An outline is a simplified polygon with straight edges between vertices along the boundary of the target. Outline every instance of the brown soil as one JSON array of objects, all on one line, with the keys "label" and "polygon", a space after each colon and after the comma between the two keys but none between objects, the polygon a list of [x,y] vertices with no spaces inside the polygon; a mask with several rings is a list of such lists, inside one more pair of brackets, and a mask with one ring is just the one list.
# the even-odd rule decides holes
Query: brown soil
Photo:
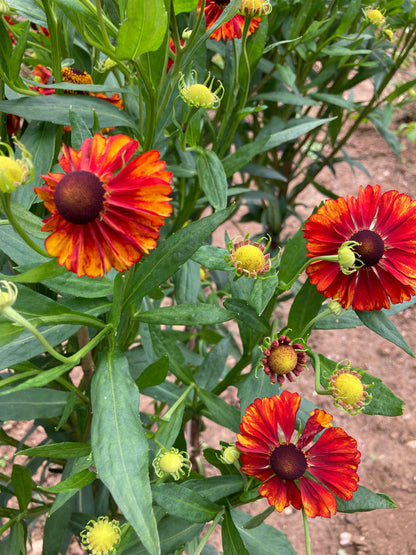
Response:
[{"label": "brown soil", "polygon": [[[329,399],[313,394],[313,371],[303,372],[297,382],[286,387],[292,391],[297,391],[334,415],[334,421],[357,439],[362,461],[359,467],[360,483],[373,491],[387,493],[398,506],[394,509],[352,514],[339,513],[330,519],[318,518],[309,521],[313,555],[416,555],[416,395],[416,361],[398,348],[365,328],[361,327],[353,330],[325,331],[313,331],[309,344],[313,349],[334,360],[350,359],[354,367],[362,367],[378,377],[406,402],[404,415],[393,418],[363,415],[350,416],[333,407]],[[350,142],[347,148],[350,157],[359,157],[371,174],[371,179],[357,169],[354,175],[346,164],[337,166],[337,176],[326,170],[319,177],[319,183],[340,195],[357,194],[359,185],[380,183],[383,190],[394,189],[416,196],[416,169],[415,146],[404,142],[400,162],[372,127],[364,125]],[[266,522],[285,532],[299,555],[305,552],[301,513],[289,508],[282,513],[273,513]],[[414,351],[416,351],[415,324],[416,307],[412,307],[392,318]],[[219,440],[232,441],[236,438],[221,427],[212,425],[204,435],[204,441],[217,448]],[[323,198],[310,186],[303,194],[300,200],[305,203],[304,216],[309,216],[311,208]],[[42,551],[39,533],[30,551],[31,555],[40,555]],[[267,507],[267,501],[263,500],[252,505],[251,512],[257,514]],[[223,247],[223,232],[215,235],[215,244]],[[214,534],[211,542],[221,549],[220,534]],[[75,554],[86,553],[74,544],[69,553]],[[7,432],[17,437],[22,424]],[[296,230],[299,222],[288,222]],[[4,457],[5,451],[2,446],[0,455]],[[28,443],[35,444],[33,435]],[[230,236],[234,230],[227,226]],[[3,471],[7,472],[9,463]]]}]

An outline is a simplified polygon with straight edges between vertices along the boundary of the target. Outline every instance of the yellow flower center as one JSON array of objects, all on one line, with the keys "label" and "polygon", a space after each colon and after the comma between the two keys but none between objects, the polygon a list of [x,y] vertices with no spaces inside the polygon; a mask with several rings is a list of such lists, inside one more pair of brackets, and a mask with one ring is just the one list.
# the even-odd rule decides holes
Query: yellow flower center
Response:
[{"label": "yellow flower center", "polygon": [[353,406],[360,401],[363,396],[364,389],[363,385],[361,381],[358,377],[351,374],[345,373],[341,373],[335,380],[333,388],[334,390],[334,397],[342,400],[345,404]]},{"label": "yellow flower center", "polygon": [[206,86],[202,84],[194,84],[189,86],[182,89],[182,95],[188,103],[196,107],[209,108],[213,107],[216,103],[216,95]]},{"label": "yellow flower center", "polygon": [[106,518],[95,523],[85,536],[85,546],[91,551],[93,555],[104,555],[112,552],[113,549],[120,539],[120,534],[118,526],[115,522],[109,522]]},{"label": "yellow flower center", "polygon": [[384,24],[385,20],[384,16],[383,15],[380,10],[376,9],[370,9],[368,10],[367,10],[366,14],[368,18],[371,23],[377,26],[380,26]]},{"label": "yellow flower center", "polygon": [[160,456],[159,467],[164,473],[169,474],[173,474],[181,468],[183,459],[182,454],[178,453],[167,452]]},{"label": "yellow flower center", "polygon": [[278,375],[283,375],[287,374],[295,369],[298,362],[298,357],[296,352],[292,345],[280,345],[277,347],[272,349],[270,354],[267,358],[267,363],[269,367],[272,372]]},{"label": "yellow flower center", "polygon": [[91,222],[97,218],[104,206],[104,190],[101,181],[94,173],[82,170],[71,172],[63,177],[56,186],[54,198],[57,210],[66,220],[74,224],[86,224]]},{"label": "yellow flower center", "polygon": [[256,273],[264,267],[265,263],[265,258],[263,252],[257,247],[253,245],[244,245],[238,248],[237,248],[233,256],[237,270],[243,270]]},{"label": "yellow flower center", "polygon": [[17,161],[12,158],[5,156],[0,156],[0,190],[3,192],[10,192],[23,183],[28,175],[28,169],[24,165]]}]

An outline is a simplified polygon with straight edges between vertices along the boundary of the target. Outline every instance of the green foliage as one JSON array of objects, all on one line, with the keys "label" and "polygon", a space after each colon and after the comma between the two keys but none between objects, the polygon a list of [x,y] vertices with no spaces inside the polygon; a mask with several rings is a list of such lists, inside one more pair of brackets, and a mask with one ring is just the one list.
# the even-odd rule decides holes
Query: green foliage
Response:
[{"label": "green foliage", "polygon": [[[43,554],[50,555],[67,552],[72,533],[78,538],[90,519],[105,515],[120,521],[122,536],[116,555],[218,553],[207,541],[215,526],[221,526],[224,555],[295,554],[284,533],[264,522],[275,507],[253,515],[238,508],[259,498],[259,480],[242,472],[240,461],[229,462],[223,455],[229,444],[210,437],[212,422],[235,442],[246,410],[256,399],[281,395],[284,386],[273,384],[262,368],[262,349],[282,334],[304,345],[315,372],[317,390],[328,394],[328,381],[338,364],[307,346],[313,330],[364,327],[416,356],[389,316],[414,304],[416,297],[387,310],[328,312],[324,296],[302,275],[309,262],[298,205],[300,193],[310,184],[326,196],[337,197],[319,184],[319,174],[326,166],[335,174],[339,162],[362,168],[360,162],[350,158],[343,148],[361,122],[370,122],[398,155],[398,138],[389,127],[396,110],[410,107],[416,78],[406,67],[406,82],[395,80],[416,44],[416,10],[409,2],[384,1],[385,31],[370,24],[359,1],[272,0],[272,10],[251,34],[247,17],[239,38],[212,41],[209,36],[238,13],[240,0],[230,0],[210,29],[197,0],[40,0],[9,0],[11,20],[0,16],[0,119],[1,153],[0,189],[11,157],[25,161],[29,150],[34,179],[10,193],[0,191],[0,306],[0,419],[3,423],[33,421],[33,428],[42,427],[47,436],[36,444],[15,438],[13,428],[0,429],[0,443],[28,459],[5,462],[0,495],[0,553],[25,554],[36,521],[45,515]],[[158,178],[148,176],[140,161],[120,185],[128,192],[120,203],[119,232],[129,253],[129,203],[138,202],[143,218],[133,224],[143,228],[143,258],[120,273],[113,268],[102,277],[76,276],[45,250],[44,220],[50,216],[34,190],[68,172],[59,164],[62,144],[77,152],[96,133],[106,136],[124,135],[139,142],[135,156],[155,150],[163,161],[156,171],[173,177],[169,208],[163,217],[157,214]],[[256,223],[263,232],[248,241],[267,246],[272,268],[255,278],[239,277],[229,262],[229,230],[222,243],[215,230],[232,219],[243,235],[245,222]],[[363,408],[362,418],[375,414],[393,417],[403,413],[403,402],[377,377],[364,372],[361,378],[373,400]],[[356,512],[395,507],[389,496],[359,487],[350,501],[337,499],[338,512]],[[179,480],[175,468],[160,479],[151,461],[170,448],[183,464]],[[119,152],[94,152],[96,166],[107,165],[101,184],[118,176],[112,162]],[[130,196],[129,181],[142,179],[154,179],[151,199]],[[202,83],[214,92],[221,81],[225,91],[217,109],[206,109]],[[94,84],[61,82],[64,65],[90,75]],[[316,405],[304,397],[297,416],[297,428],[302,429]],[[299,219],[300,229],[290,237],[281,235],[288,216]],[[370,100],[356,99],[354,87],[364,81],[372,88]],[[282,301],[290,301],[288,316],[277,320],[275,310]],[[198,84],[191,106],[182,87]],[[66,233],[58,240],[77,258],[79,244],[66,245]],[[102,252],[113,252],[114,238],[106,237]],[[18,144],[7,134],[13,122]],[[111,191],[103,196],[103,206],[112,202]],[[88,234],[90,225],[70,224]],[[38,77],[36,65],[43,67],[46,77]],[[159,237],[156,219],[165,221]],[[123,157],[121,173],[131,161]],[[52,473],[60,480],[44,481]],[[390,41],[386,29],[397,33]],[[98,238],[88,236],[90,248]]]}]

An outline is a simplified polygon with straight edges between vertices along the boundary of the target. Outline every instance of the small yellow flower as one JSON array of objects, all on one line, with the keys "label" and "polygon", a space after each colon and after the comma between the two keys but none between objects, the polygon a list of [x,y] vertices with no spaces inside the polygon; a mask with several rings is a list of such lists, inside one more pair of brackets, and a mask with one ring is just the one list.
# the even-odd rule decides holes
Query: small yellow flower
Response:
[{"label": "small yellow flower", "polygon": [[353,415],[361,412],[365,406],[371,402],[371,397],[366,390],[367,385],[362,383],[362,377],[360,373],[352,369],[349,360],[346,365],[341,367],[339,362],[334,373],[329,379],[329,389],[334,399],[334,405]]},{"label": "small yellow flower", "polygon": [[82,544],[86,550],[90,551],[91,555],[109,555],[113,553],[120,540],[121,534],[119,524],[116,520],[109,521],[108,517],[100,516],[97,521],[91,520],[88,523],[85,529],[81,532]]},{"label": "small yellow flower", "polygon": [[173,447],[169,450],[161,448],[152,463],[155,470],[156,475],[161,478],[172,476],[176,481],[186,474],[189,475],[192,465],[191,461],[189,459],[189,454],[183,451],[181,452],[177,449]]},{"label": "small yellow flower", "polygon": [[186,82],[183,74],[181,73],[178,85],[181,98],[189,105],[199,108],[208,108],[215,109],[219,106],[224,93],[224,88],[221,82],[218,82],[219,84],[215,91],[212,90],[215,78],[209,75],[203,84],[197,83],[197,74],[194,69]]},{"label": "small yellow flower", "polygon": [[251,17],[258,16],[256,17],[267,15],[272,11],[272,7],[269,0],[242,0],[238,14],[246,16],[253,16]]},{"label": "small yellow flower", "polygon": [[365,12],[366,16],[370,22],[372,24],[376,26],[381,26],[385,24],[385,18],[383,14],[380,10],[376,9],[368,8]]},{"label": "small yellow flower", "polygon": [[251,243],[249,237],[248,233],[243,240],[234,242],[236,238],[230,241],[227,246],[229,254],[225,256],[226,261],[235,268],[235,272],[236,276],[240,276],[257,278],[262,276],[272,268],[272,263],[278,259],[278,255],[271,260],[270,253],[265,253],[271,242],[271,237],[266,246],[257,242]]},{"label": "small yellow flower", "polygon": [[4,193],[9,193],[11,192],[21,185],[33,179],[34,173],[31,154],[27,150],[22,143],[15,139],[14,140],[15,144],[21,149],[23,154],[22,159],[16,160],[13,150],[7,143],[0,142],[0,146],[2,146],[8,150],[9,155],[6,156],[0,152],[0,191]]}]

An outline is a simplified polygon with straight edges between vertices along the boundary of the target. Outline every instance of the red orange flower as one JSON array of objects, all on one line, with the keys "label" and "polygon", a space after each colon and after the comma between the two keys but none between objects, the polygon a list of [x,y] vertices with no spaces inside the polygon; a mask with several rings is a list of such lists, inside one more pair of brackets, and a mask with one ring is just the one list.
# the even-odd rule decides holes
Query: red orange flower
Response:
[{"label": "red orange flower", "polygon": [[380,186],[360,187],[358,198],[350,197],[327,200],[306,222],[303,235],[307,240],[308,257],[321,257],[339,254],[341,260],[347,260],[352,253],[353,265],[343,269],[338,261],[318,260],[311,263],[306,270],[311,282],[317,285],[317,289],[326,296],[338,300],[344,308],[352,307],[359,310],[377,310],[390,307],[390,301],[395,304],[408,300],[415,294],[416,280],[416,202],[407,195],[394,190],[381,194]]},{"label": "red orange flower", "polygon": [[[356,441],[340,428],[331,426],[332,416],[322,410],[316,409],[312,411],[303,431],[297,438],[291,439],[295,431],[296,417],[301,401],[299,394],[285,391],[281,395],[268,398],[256,399],[247,409],[240,425],[240,432],[236,446],[241,452],[242,471],[249,476],[254,476],[263,482],[259,489],[259,493],[267,498],[270,505],[274,505],[279,512],[290,505],[299,510],[303,507],[306,515],[312,518],[318,516],[328,517],[336,513],[337,503],[334,494],[344,500],[350,500],[358,487],[358,476],[356,472],[361,456],[356,446]],[[318,440],[312,443],[316,435],[325,429]]]},{"label": "red orange flower", "polygon": [[47,185],[34,189],[52,215],[44,221],[43,231],[51,231],[45,242],[45,247],[49,254],[58,258],[58,263],[79,276],[101,277],[113,267],[122,273],[156,246],[160,228],[171,211],[170,198],[172,173],[164,171],[165,163],[159,159],[159,151],[146,152],[137,158],[132,158],[138,147],[138,142],[124,135],[116,135],[105,139],[101,134],[95,134],[93,138],[86,139],[78,152],[64,145],[60,164],[64,173],[49,173],[43,177]]},{"label": "red orange flower", "polygon": [[[227,22],[222,25],[210,35],[210,39],[223,40],[237,38],[241,38],[245,20],[245,16],[237,14]],[[222,14],[223,10],[227,7],[231,0],[206,0],[204,12],[205,12],[206,28],[209,29],[218,19]],[[252,34],[259,27],[260,18],[256,17],[251,19],[248,35]],[[199,0],[198,13],[199,15],[201,4],[201,0]]]}]

